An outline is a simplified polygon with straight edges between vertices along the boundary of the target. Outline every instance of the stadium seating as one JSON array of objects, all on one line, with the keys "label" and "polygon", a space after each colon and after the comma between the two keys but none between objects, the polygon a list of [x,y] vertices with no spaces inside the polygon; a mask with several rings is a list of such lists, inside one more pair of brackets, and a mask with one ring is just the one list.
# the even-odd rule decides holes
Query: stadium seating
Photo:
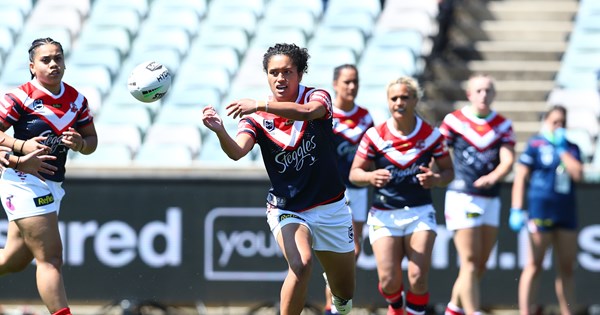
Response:
[{"label": "stadium seating", "polygon": [[94,153],[89,155],[84,155],[71,151],[67,167],[75,166],[85,168],[110,168],[112,167],[117,168],[130,167],[132,163],[132,159],[133,155],[128,146],[124,144],[111,143],[107,144],[99,145]]},{"label": "stadium seating", "polygon": [[[333,68],[343,63],[356,64],[361,72],[361,91],[358,98],[381,120],[388,117],[384,86],[392,79],[402,75],[419,75],[422,70],[421,59],[430,52],[430,35],[436,32],[435,7],[418,1],[390,1],[384,6],[377,0],[328,0],[326,8],[321,0],[0,0],[0,87],[7,88],[21,84],[29,79],[28,62],[25,52],[34,38],[51,37],[63,43],[69,67],[64,79],[87,96],[101,138],[116,139],[119,133],[131,139],[131,143],[103,143],[93,158],[80,159],[75,153],[72,162],[127,167],[131,165],[161,167],[164,161],[155,158],[161,148],[181,153],[181,165],[229,166],[233,161],[223,155],[214,136],[208,134],[200,119],[202,106],[212,104],[223,116],[225,104],[242,97],[265,98],[269,92],[261,62],[265,50],[277,42],[292,42],[310,50],[309,68],[302,81],[305,85],[323,88],[332,93]],[[162,100],[152,103],[141,103],[130,96],[125,82],[134,66],[146,60],[154,60],[167,66],[173,75],[171,90]],[[164,141],[156,143],[153,130],[175,125],[189,131],[191,142],[167,148]],[[255,148],[250,154],[235,165],[262,165],[259,149]],[[235,133],[237,121],[224,116],[229,131]],[[39,18],[37,11],[61,17],[55,19]],[[105,147],[114,151],[110,162],[106,161],[108,154]]]},{"label": "stadium seating", "polygon": [[79,66],[67,69],[62,80],[76,87],[86,87],[90,86],[95,88],[103,95],[107,95],[112,87],[112,79],[111,74],[105,66],[96,64],[92,65],[86,65],[80,64]]},{"label": "stadium seating", "polygon": [[131,48],[131,37],[127,29],[119,26],[107,26],[87,24],[83,29],[77,43],[77,49],[91,49],[107,47],[113,48],[118,50],[121,56],[122,60],[128,55]]},{"label": "stadium seating", "polygon": [[283,29],[276,25],[262,24],[259,29],[251,45],[253,49],[264,51],[275,43],[287,42],[288,43],[293,43],[301,47],[306,47],[307,43],[306,35],[304,30],[299,28],[289,28],[283,27]]},{"label": "stadium seating", "polygon": [[340,29],[328,27],[321,27],[318,32],[312,39],[308,48],[311,56],[315,57],[320,54],[328,54],[325,52],[332,48],[350,48],[357,58],[361,56],[365,48],[366,43],[364,34],[358,29]]},{"label": "stadium seating", "polygon": [[[198,15],[199,13],[192,8],[183,6],[167,6],[166,4],[161,7],[157,7],[154,3],[151,9],[145,26],[153,30],[160,29],[173,29],[185,31],[189,38],[196,36],[200,29],[200,22],[203,17]],[[164,13],[168,11],[168,15]],[[189,43],[185,45],[189,47]]]},{"label": "stadium seating", "polygon": [[144,144],[150,143],[160,145],[177,144],[186,148],[192,156],[198,155],[201,145],[201,135],[197,126],[192,125],[155,123],[148,129],[144,138]]},{"label": "stadium seating", "polygon": [[208,6],[207,0],[153,0],[151,4],[151,11],[156,11],[158,15],[161,12],[170,12],[173,10],[177,10],[182,9],[196,14],[198,19],[202,19],[207,14]]},{"label": "stadium seating", "polygon": [[308,12],[314,16],[312,17],[316,20],[320,19],[323,14],[323,4],[321,0],[271,0],[268,10],[272,10],[280,12],[284,12],[286,15],[290,12],[300,11],[304,11]]},{"label": "stadium seating", "polygon": [[145,108],[139,107],[127,107],[123,106],[119,107],[115,106],[104,106],[100,112],[96,120],[98,123],[113,124],[130,124],[138,128],[143,135],[153,122],[150,114]]},{"label": "stadium seating", "polygon": [[125,1],[121,0],[94,0],[94,6],[93,10],[97,12],[107,9],[112,12],[109,19],[104,16],[107,20],[114,20],[116,17],[112,14],[125,10],[133,10],[140,18],[144,18],[147,16],[149,9],[149,0],[129,0]]},{"label": "stadium seating", "polygon": [[[136,36],[141,26],[142,19],[139,13],[135,8],[127,7],[117,7],[119,6],[111,7],[110,6],[104,7],[96,4],[87,22],[88,25],[99,27],[119,27],[125,29],[128,33],[130,37]],[[105,18],[108,14],[111,18]]]},{"label": "stadium seating", "polygon": [[125,145],[130,152],[134,153],[139,149],[142,143],[142,133],[137,127],[129,123],[105,123],[98,121],[95,123],[95,127],[98,134],[101,135],[98,139],[100,147],[107,144],[112,144]]},{"label": "stadium seating", "polygon": [[[261,23],[260,28],[267,28],[261,32],[257,32],[257,36],[267,37],[270,35],[274,35],[278,36],[279,31],[291,29],[295,30],[299,30],[303,32],[305,37],[308,38],[312,37],[316,28],[315,17],[310,10],[300,10],[284,11],[286,7],[280,7],[273,6],[265,13],[265,17]],[[281,18],[282,14],[285,14],[286,18]]]},{"label": "stadium seating", "polygon": [[[194,68],[198,66],[202,67],[203,66],[220,67],[226,70],[230,76],[234,76],[238,71],[240,64],[239,58],[235,49],[231,47],[211,47],[209,46],[193,45],[190,50],[182,65],[184,69],[189,67]],[[187,81],[184,76],[181,81]]]},{"label": "stadium seating", "polygon": [[23,28],[25,24],[25,17],[22,12],[20,8],[16,6],[7,6],[2,8],[0,11],[0,29],[6,30],[10,32],[12,36],[16,36],[20,33]]},{"label": "stadium seating", "polygon": [[[181,108],[190,107],[202,107],[208,105],[212,105],[217,108],[221,105],[222,99],[222,94],[217,89],[209,87],[187,86],[186,87],[185,82],[181,84],[173,84],[170,89],[170,92],[162,99],[163,107],[177,107]],[[161,106],[154,106],[159,108]]]},{"label": "stadium seating", "polygon": [[355,11],[345,12],[347,11],[341,11],[334,13],[328,10],[322,20],[321,27],[331,28],[339,31],[344,30],[350,30],[354,29],[358,30],[366,37],[371,36],[375,25],[373,17],[369,12]]},{"label": "stadium seating", "polygon": [[14,44],[14,39],[13,34],[10,29],[9,29],[5,27],[0,27],[0,56],[2,56],[2,62],[0,65],[4,63],[4,56],[8,54],[12,49]]},{"label": "stadium seating", "polygon": [[97,47],[92,47],[88,46],[86,47],[79,47],[72,52],[66,62],[70,65],[73,65],[75,69],[80,66],[86,66],[97,65],[105,67],[110,74],[110,78],[115,78],[121,69],[122,63],[121,55],[118,49],[109,46]]},{"label": "stadium seating", "polygon": [[328,0],[327,5],[327,14],[337,14],[339,13],[346,14],[358,12],[363,12],[369,14],[373,19],[377,18],[380,14],[382,10],[381,3],[379,0]]},{"label": "stadium seating", "polygon": [[4,9],[18,8],[24,16],[28,16],[33,8],[34,4],[34,0],[21,0],[17,1],[13,0],[0,0],[0,7]]},{"label": "stadium seating", "polygon": [[154,122],[156,124],[161,124],[174,125],[178,124],[183,125],[192,125],[198,128],[205,128],[201,120],[202,116],[202,107],[198,106],[193,107],[193,106],[184,107],[168,106],[170,107],[165,107],[160,110],[157,115]]},{"label": "stadium seating", "polygon": [[192,154],[186,146],[175,143],[162,143],[144,142],[144,143],[136,154],[133,160],[133,165],[137,167],[149,167],[170,168],[191,167],[193,163],[193,158]]},{"label": "stadium seating", "polygon": [[592,137],[589,131],[586,128],[572,127],[567,130],[566,136],[568,140],[578,145],[581,153],[582,159],[585,163],[591,162],[593,157],[594,151],[594,142]]}]

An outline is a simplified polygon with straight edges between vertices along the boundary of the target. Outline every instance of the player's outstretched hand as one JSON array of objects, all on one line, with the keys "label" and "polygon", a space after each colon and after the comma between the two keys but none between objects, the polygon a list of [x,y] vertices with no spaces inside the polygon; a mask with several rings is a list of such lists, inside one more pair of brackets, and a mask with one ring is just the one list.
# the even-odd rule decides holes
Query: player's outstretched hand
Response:
[{"label": "player's outstretched hand", "polygon": [[224,130],[223,122],[221,118],[218,114],[213,106],[209,105],[205,107],[204,107],[202,111],[202,120],[204,125],[211,130],[211,131],[216,132]]},{"label": "player's outstretched hand", "polygon": [[43,181],[44,179],[41,174],[53,175],[58,169],[54,166],[47,163],[44,161],[52,160],[56,160],[55,156],[43,154],[46,152],[46,148],[40,148],[36,150],[25,155],[20,157],[19,163],[17,169],[22,172],[28,173],[35,176]]},{"label": "player's outstretched hand", "polygon": [[232,116],[233,119],[240,118],[244,115],[250,114],[256,112],[257,108],[257,101],[252,99],[241,99],[233,102],[226,106],[227,116]]}]

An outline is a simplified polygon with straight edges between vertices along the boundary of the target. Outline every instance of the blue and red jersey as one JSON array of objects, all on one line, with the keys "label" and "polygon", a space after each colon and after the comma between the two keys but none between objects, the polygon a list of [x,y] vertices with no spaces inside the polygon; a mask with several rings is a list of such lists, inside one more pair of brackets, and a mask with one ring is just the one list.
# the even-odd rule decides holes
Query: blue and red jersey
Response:
[{"label": "blue and red jersey", "polygon": [[329,93],[323,90],[307,87],[300,85],[298,97],[295,102],[301,105],[313,101],[318,101],[327,109],[326,113],[322,118],[308,121],[295,121],[280,117],[270,113],[257,112],[242,118],[238,126],[238,133],[246,133],[253,137],[260,147],[264,163],[272,185],[269,192],[285,202],[283,209],[299,212],[339,200],[344,197],[345,188],[337,167],[332,128],[333,107]]},{"label": "blue and red jersey", "polygon": [[444,138],[438,130],[417,117],[416,127],[412,133],[405,136],[400,134],[394,127],[391,119],[381,124],[369,129],[363,137],[356,155],[366,160],[374,161],[375,169],[388,169],[391,174],[391,179],[385,187],[375,188],[373,205],[375,209],[387,210],[431,204],[432,200],[430,189],[422,188],[416,175],[421,173],[419,166],[429,167],[432,160],[448,156],[449,152]]},{"label": "blue and red jersey", "polygon": [[59,182],[64,180],[65,172],[65,165],[69,148],[62,144],[61,140],[64,132],[70,127],[77,128],[91,124],[93,119],[89,110],[87,99],[74,88],[65,83],[61,83],[61,92],[56,96],[42,86],[34,79],[8,92],[0,100],[0,119],[8,126],[12,126],[14,130],[14,138],[25,140],[38,136],[48,137],[42,144],[47,145],[51,150],[50,154],[56,156],[56,160],[45,161],[58,168],[54,175],[42,174],[46,179]]},{"label": "blue and red jersey", "polygon": [[351,111],[347,112],[335,107],[333,109],[333,122],[334,144],[337,156],[337,161],[339,170],[344,182],[347,187],[358,188],[350,182],[349,177],[350,169],[359,144],[363,136],[369,128],[373,127],[373,120],[370,114],[365,108],[355,105]]},{"label": "blue and red jersey", "polygon": [[453,148],[453,162],[455,173],[455,179],[448,185],[448,190],[456,191],[481,196],[494,197],[499,195],[499,183],[488,189],[474,188],[473,183],[480,177],[486,175],[493,171],[500,164],[500,158],[499,154],[501,146],[506,144],[514,146],[515,142],[515,137],[512,127],[512,121],[493,111],[484,118],[476,117],[467,106],[449,114],[445,117],[439,129],[446,139],[449,146]]}]

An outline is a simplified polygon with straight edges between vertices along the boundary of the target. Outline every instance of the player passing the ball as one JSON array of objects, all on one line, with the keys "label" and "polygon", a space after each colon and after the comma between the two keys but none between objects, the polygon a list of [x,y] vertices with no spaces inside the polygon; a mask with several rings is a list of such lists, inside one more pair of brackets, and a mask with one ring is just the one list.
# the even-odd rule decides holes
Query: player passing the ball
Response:
[{"label": "player passing the ball", "polygon": [[262,100],[248,99],[239,99],[226,106],[227,115],[236,118],[241,117],[235,139],[228,134],[221,118],[212,106],[203,108],[203,123],[216,134],[225,153],[233,160],[238,160],[250,152],[257,142],[260,147],[263,159],[271,184],[266,200],[267,221],[288,264],[288,272],[282,286],[280,296],[280,314],[300,314],[304,308],[314,256],[319,260],[327,276],[333,297],[333,303],[340,314],[347,314],[351,309],[355,283],[355,268],[352,218],[345,199],[345,187],[337,167],[333,143],[332,119],[333,115],[332,102],[329,93],[321,89],[300,85],[303,75],[307,70],[309,56],[308,51],[293,44],[280,43],[268,48],[263,57],[263,66],[272,95]]},{"label": "player passing the ball", "polygon": [[[419,99],[420,90],[417,80],[409,77],[401,77],[390,82],[387,87],[387,100],[391,117],[383,123],[368,129],[361,141],[350,171],[350,180],[357,186],[374,186],[374,201],[368,215],[369,236],[376,262],[379,284],[379,291],[388,304],[387,315],[416,315],[424,314],[429,300],[428,277],[431,264],[431,258],[437,227],[434,208],[432,204],[431,189],[435,186],[445,186],[451,181],[454,175],[451,159],[444,138],[438,130],[427,123],[417,115],[416,109]],[[402,261],[406,256],[408,263],[408,287],[406,291],[403,284]]]},{"label": "player passing the ball", "polygon": [[[61,201],[65,193],[61,186],[65,176],[65,164],[69,149],[88,155],[96,150],[97,136],[86,98],[75,89],[62,81],[65,69],[64,54],[61,44],[50,38],[41,38],[33,41],[29,49],[29,68],[33,79],[6,93],[0,101],[0,133],[1,145],[9,148],[14,153],[9,156],[8,168],[3,171],[0,181],[0,197],[9,221],[6,242],[0,253],[0,275],[22,271],[36,258],[36,281],[39,294],[50,313],[57,315],[67,315],[71,313],[68,304],[62,276],[62,245],[58,227],[58,214]],[[12,126],[15,137],[10,137],[3,132]]]}]

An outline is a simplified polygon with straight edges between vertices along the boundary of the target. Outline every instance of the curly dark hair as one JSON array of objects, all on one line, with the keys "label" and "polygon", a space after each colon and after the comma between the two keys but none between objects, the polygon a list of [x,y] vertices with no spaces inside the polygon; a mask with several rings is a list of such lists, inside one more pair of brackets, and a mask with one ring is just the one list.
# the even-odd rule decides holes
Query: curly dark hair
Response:
[{"label": "curly dark hair", "polygon": [[267,52],[263,55],[263,69],[266,73],[268,70],[268,63],[271,57],[277,55],[283,55],[287,56],[292,60],[294,65],[296,66],[299,73],[306,73],[308,66],[308,60],[310,57],[306,48],[301,48],[294,44],[278,43],[273,46],[268,48]]}]

